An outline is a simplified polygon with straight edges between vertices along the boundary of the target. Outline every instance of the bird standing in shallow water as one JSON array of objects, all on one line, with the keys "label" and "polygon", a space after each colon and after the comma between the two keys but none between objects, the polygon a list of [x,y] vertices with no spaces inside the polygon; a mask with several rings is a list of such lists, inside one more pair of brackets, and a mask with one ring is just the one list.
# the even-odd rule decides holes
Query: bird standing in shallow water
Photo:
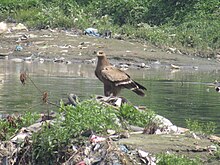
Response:
[{"label": "bird standing in shallow water", "polygon": [[105,96],[109,96],[114,95],[112,96],[117,96],[121,90],[121,89],[126,88],[131,90],[137,94],[141,96],[143,96],[145,95],[143,91],[144,90],[146,90],[146,88],[138,83],[131,79],[129,75],[123,71],[111,65],[106,57],[105,53],[102,51],[98,51],[97,54],[98,60],[95,72],[95,74],[99,80],[103,82],[104,86],[104,94]]}]

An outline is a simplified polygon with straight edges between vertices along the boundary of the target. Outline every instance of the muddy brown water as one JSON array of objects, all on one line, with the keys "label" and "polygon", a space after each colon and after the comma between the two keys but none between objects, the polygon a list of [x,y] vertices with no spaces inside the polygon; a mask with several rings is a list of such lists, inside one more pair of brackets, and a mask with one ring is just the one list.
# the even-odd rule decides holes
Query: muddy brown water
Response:
[{"label": "muddy brown water", "polygon": [[[218,70],[198,70],[186,68],[187,69],[171,70],[168,66],[152,63],[151,64],[151,68],[131,69],[126,70],[135,80],[144,85],[147,89],[145,97],[140,97],[131,91],[125,90],[122,91],[121,95],[125,97],[135,105],[143,105],[161,115],[169,119],[175,124],[182,127],[186,126],[185,120],[190,118],[191,119],[203,122],[214,122],[218,125],[217,134],[220,134],[220,125],[219,127],[220,113],[219,109],[220,103],[220,93],[217,93],[211,84],[219,74]],[[19,79],[20,71],[26,70],[29,76],[40,90],[48,92],[50,101],[59,105],[60,100],[67,101],[67,96],[69,93],[73,93],[79,96],[82,100],[96,94],[103,94],[103,86],[95,76],[94,74],[95,64],[82,64],[80,63],[68,64],[48,62],[41,63],[37,62],[14,62],[10,60],[0,60],[0,77],[1,81],[0,86],[0,114],[14,113],[18,113],[26,111],[37,112],[47,112],[47,110],[57,111],[58,107],[51,105],[46,105],[42,103],[42,95],[36,87],[35,87],[28,78],[26,85],[22,85]]]}]

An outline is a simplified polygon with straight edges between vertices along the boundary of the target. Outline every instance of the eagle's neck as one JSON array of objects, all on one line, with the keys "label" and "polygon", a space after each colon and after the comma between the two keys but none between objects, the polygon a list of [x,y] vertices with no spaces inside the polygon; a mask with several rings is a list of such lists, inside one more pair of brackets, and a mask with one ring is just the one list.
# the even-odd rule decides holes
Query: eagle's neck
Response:
[{"label": "eagle's neck", "polygon": [[110,64],[107,58],[105,57],[107,56],[100,56],[102,57],[98,57],[98,62],[97,66],[101,68],[99,69],[103,69],[105,67],[110,65]]}]

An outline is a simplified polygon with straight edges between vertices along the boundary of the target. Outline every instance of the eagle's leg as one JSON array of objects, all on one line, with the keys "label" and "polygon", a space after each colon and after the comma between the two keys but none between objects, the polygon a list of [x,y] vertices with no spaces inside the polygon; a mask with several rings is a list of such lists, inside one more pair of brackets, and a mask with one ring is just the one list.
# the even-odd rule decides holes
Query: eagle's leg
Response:
[{"label": "eagle's leg", "polygon": [[120,94],[121,88],[122,87],[114,87],[113,89],[112,87],[112,92],[113,96],[118,96],[119,92]]},{"label": "eagle's leg", "polygon": [[110,96],[112,93],[112,87],[109,85],[104,84],[104,95],[106,96]]}]

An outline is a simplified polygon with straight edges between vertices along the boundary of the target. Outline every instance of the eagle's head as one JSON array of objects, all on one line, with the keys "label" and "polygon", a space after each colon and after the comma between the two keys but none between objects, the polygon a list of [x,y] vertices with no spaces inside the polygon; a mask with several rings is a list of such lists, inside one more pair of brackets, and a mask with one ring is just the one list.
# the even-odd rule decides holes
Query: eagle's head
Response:
[{"label": "eagle's head", "polygon": [[98,51],[97,54],[98,59],[99,57],[103,57],[106,56],[104,52],[105,51]]}]

